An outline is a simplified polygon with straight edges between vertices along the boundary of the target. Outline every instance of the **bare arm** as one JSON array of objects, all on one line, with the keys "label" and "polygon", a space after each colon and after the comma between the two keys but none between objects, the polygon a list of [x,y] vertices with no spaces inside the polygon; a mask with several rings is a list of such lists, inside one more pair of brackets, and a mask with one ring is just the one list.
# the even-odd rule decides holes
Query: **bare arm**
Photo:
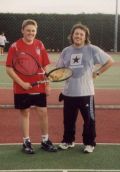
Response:
[{"label": "bare arm", "polygon": [[18,84],[24,89],[27,90],[31,88],[32,88],[31,84],[27,82],[25,82],[17,75],[12,67],[6,67],[6,71],[9,76]]},{"label": "bare arm", "polygon": [[97,71],[93,72],[93,78],[95,78],[103,73],[109,68],[113,65],[114,62],[112,58],[110,58],[105,64],[100,67]]},{"label": "bare arm", "polygon": [[[50,95],[51,91],[51,87],[49,83],[50,82],[46,82],[46,94],[49,95]],[[44,66],[44,70],[47,74],[47,67],[48,69],[47,65],[45,68]]]}]

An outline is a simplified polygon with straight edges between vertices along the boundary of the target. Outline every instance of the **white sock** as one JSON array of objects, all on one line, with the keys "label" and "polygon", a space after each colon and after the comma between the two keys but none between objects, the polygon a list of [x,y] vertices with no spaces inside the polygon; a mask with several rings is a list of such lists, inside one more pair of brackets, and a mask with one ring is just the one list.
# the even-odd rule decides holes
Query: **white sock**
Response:
[{"label": "white sock", "polygon": [[44,142],[48,140],[48,134],[40,136],[42,137],[42,141]]}]

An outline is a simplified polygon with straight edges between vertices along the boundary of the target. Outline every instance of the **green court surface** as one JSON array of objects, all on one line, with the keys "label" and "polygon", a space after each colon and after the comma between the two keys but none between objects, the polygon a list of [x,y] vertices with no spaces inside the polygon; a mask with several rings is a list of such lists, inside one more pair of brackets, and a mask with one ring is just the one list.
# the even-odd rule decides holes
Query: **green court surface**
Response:
[{"label": "green court surface", "polygon": [[[120,87],[120,54],[116,55],[112,55],[113,58],[116,64],[115,64],[107,71],[94,81],[95,83],[95,88],[102,89],[107,89],[105,88],[112,89],[110,88],[115,89],[119,89]],[[11,88],[12,86],[12,81],[6,73],[5,67],[4,65],[0,65],[0,88]],[[57,60],[59,56],[60,55],[56,53],[52,53],[51,55],[50,53],[50,58],[53,64],[54,65],[50,66],[49,71],[50,69],[55,67],[55,63]],[[53,89],[54,88],[59,88],[63,87],[64,82],[60,82],[58,83],[51,83]],[[0,57],[0,61],[5,61],[6,57],[6,56],[4,57]]]},{"label": "green court surface", "polygon": [[39,148],[41,146],[37,145],[33,145],[36,151],[36,154],[32,155],[28,155],[21,152],[21,148],[20,145],[1,145],[0,148],[0,171],[5,170],[17,171],[21,170],[26,171],[48,171],[56,171],[68,172],[72,170],[72,172],[77,171],[101,171],[105,170],[106,171],[112,171],[112,172],[116,171],[120,171],[120,145],[97,145],[93,153],[89,154],[87,154],[83,153],[83,150],[82,145],[76,145],[75,148],[63,151],[61,150],[55,153],[50,153],[43,150]]}]

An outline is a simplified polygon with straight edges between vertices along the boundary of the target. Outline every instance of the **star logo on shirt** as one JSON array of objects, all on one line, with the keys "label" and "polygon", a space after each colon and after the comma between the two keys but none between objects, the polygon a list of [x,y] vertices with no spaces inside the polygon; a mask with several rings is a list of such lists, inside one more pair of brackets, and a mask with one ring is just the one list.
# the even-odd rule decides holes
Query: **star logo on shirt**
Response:
[{"label": "star logo on shirt", "polygon": [[79,63],[80,58],[77,57],[77,56],[73,59],[73,63]]},{"label": "star logo on shirt", "polygon": [[70,61],[70,65],[75,67],[76,66],[80,66],[82,62],[82,54],[80,53],[78,54],[72,54],[71,57]]}]

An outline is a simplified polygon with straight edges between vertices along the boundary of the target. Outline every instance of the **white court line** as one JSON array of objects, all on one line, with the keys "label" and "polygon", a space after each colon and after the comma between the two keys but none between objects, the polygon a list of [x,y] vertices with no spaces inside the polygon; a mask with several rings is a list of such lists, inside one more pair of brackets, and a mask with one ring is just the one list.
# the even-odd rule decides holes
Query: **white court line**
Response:
[{"label": "white court line", "polygon": [[[15,145],[20,145],[24,143],[21,142],[19,143],[0,143],[0,146],[8,146],[6,145],[10,146]],[[101,145],[105,146],[109,145],[113,146],[111,145],[116,146],[120,146],[120,143],[97,143],[97,145]],[[83,145],[83,143],[75,143],[75,145]],[[39,145],[41,143],[31,143],[34,145]],[[61,143],[53,143],[57,145]]]},{"label": "white court line", "polygon": [[19,170],[15,169],[17,170],[12,169],[10,170],[0,170],[0,172],[120,172],[119,168],[118,170],[110,169],[17,169]]},{"label": "white court line", "polygon": [[[109,109],[113,110],[116,109],[114,110],[120,109],[120,105],[118,104],[114,105],[95,105],[95,108],[98,109],[102,109],[102,110],[106,109],[111,110]],[[13,109],[14,107],[14,105],[12,104],[2,104],[1,103],[0,108],[5,109],[9,108]],[[61,104],[57,104],[49,105],[48,103],[48,108],[56,108],[54,109],[59,108],[61,108],[59,109],[63,108],[63,105]],[[5,89],[5,88],[4,87],[4,89]]]},{"label": "white court line", "polygon": [[63,170],[63,172],[68,172],[68,170]]},{"label": "white court line", "polygon": [[17,170],[12,169],[10,170],[0,170],[0,172],[63,172],[65,171],[61,169],[57,170],[59,169],[17,169],[19,170],[15,169]]}]

